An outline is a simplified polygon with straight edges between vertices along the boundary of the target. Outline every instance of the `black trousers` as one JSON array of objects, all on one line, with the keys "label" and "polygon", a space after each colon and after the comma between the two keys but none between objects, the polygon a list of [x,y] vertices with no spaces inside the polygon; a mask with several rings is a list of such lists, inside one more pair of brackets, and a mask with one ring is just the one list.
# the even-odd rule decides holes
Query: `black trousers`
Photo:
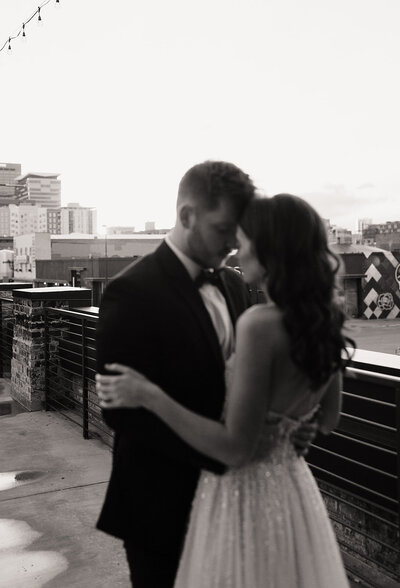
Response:
[{"label": "black trousers", "polygon": [[140,549],[125,539],[124,544],[130,571],[131,581],[133,588],[173,588],[174,582],[178,567],[180,557],[180,553],[162,554]]}]

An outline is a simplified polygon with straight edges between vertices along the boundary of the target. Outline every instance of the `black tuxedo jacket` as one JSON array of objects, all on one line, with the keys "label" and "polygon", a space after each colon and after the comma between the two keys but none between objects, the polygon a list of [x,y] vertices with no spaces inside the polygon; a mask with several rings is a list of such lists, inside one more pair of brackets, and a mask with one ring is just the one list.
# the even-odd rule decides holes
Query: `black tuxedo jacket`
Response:
[{"label": "black tuxedo jacket", "polygon": [[[104,372],[104,363],[117,362],[134,367],[162,387],[166,392],[191,410],[216,420],[220,418],[225,393],[223,357],[213,325],[199,293],[183,265],[167,245],[163,242],[155,252],[128,267],[110,283],[104,294],[100,309],[97,336],[97,351],[98,371]],[[124,539],[128,539],[140,548],[172,553],[179,549],[183,541],[188,517],[200,470],[204,469],[223,474],[224,466],[195,451],[182,441],[158,418],[143,409],[103,410],[104,420],[115,432],[112,474],[97,527],[101,530]],[[221,274],[229,310],[234,322],[249,304],[248,292],[240,276],[228,267]]]}]

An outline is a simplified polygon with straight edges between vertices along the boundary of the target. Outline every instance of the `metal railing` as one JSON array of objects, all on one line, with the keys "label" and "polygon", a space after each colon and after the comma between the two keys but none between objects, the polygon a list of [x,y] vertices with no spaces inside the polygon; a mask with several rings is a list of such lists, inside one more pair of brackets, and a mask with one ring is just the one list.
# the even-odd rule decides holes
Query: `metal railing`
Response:
[{"label": "metal railing", "polygon": [[[328,502],[338,500],[353,516],[342,517],[330,510],[331,519],[340,525],[345,523],[345,527],[377,546],[376,557],[369,555],[372,561],[392,575],[394,571],[393,561],[400,565],[399,531],[400,477],[400,377],[357,368],[349,367],[346,371],[343,388],[343,403],[340,421],[336,430],[327,437],[319,436],[311,449],[307,460]],[[357,542],[344,540],[339,537],[339,543],[354,555],[362,556]],[[368,527],[374,529],[375,524],[385,531],[380,538],[376,532],[371,533]],[[387,564],[382,559],[382,551],[386,552]],[[367,517],[370,524],[363,525]]]},{"label": "metal railing", "polygon": [[[329,506],[329,501],[339,501],[342,510],[347,508],[357,515],[352,518],[340,517],[330,508],[330,515],[333,521],[378,546],[377,558],[370,556],[370,560],[393,576],[394,570],[392,563],[386,565],[379,553],[380,549],[391,554],[388,560],[400,562],[399,536],[400,468],[400,377],[387,373],[379,373],[358,367],[351,367],[346,370],[343,388],[343,404],[339,426],[332,434],[326,437],[319,435],[307,459]],[[47,312],[47,351],[46,408],[59,411],[72,421],[81,426],[85,438],[98,436],[110,446],[112,441],[112,434],[101,419],[101,413],[97,398],[94,379],[96,367],[95,336],[97,316],[78,311],[49,308]],[[338,539],[344,548],[359,557],[365,555],[358,550],[356,541],[343,541],[338,533]],[[386,529],[381,537],[376,528]],[[371,521],[375,528],[370,529]]]},{"label": "metal railing", "polygon": [[95,348],[95,335],[97,316],[78,311],[50,308],[46,312],[46,410],[52,409],[61,412],[67,419],[82,427],[84,439],[99,437],[110,447],[112,443],[112,433],[103,422],[101,415],[101,411],[95,390],[96,357]]},{"label": "metal railing", "polygon": [[15,320],[12,298],[2,294],[0,297],[0,377],[10,377],[11,373],[11,366],[13,335]]}]

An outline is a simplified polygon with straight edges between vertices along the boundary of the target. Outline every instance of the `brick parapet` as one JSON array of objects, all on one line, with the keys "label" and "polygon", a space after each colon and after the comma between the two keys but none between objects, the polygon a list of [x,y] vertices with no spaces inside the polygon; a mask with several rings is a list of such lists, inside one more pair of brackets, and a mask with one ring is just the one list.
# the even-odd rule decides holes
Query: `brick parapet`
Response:
[{"label": "brick parapet", "polygon": [[[44,406],[46,378],[46,308],[53,307],[67,309],[77,305],[90,304],[91,290],[79,288],[67,288],[45,289],[38,289],[13,291],[13,311],[15,320],[13,338],[11,369],[11,396],[29,411],[41,410]],[[56,325],[50,325],[54,328],[63,328],[58,319]],[[56,349],[50,349],[50,352],[55,353]]]}]

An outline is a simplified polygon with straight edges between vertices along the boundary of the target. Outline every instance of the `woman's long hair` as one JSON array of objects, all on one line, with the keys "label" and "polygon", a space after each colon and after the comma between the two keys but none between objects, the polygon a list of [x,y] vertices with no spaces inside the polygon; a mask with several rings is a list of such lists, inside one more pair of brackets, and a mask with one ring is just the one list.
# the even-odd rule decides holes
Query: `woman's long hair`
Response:
[{"label": "woman's long hair", "polygon": [[354,341],[343,335],[342,328],[346,317],[336,300],[336,276],[340,263],[339,258],[329,249],[326,229],[321,218],[309,204],[300,198],[289,194],[279,194],[271,198],[256,198],[248,206],[240,222],[241,227],[253,243],[257,257],[266,271],[266,281],[269,297],[282,310],[284,327],[289,335],[291,358],[301,371],[309,377],[311,388],[316,389],[326,382],[332,373],[338,369],[344,369],[350,355],[346,347],[355,347]]}]

